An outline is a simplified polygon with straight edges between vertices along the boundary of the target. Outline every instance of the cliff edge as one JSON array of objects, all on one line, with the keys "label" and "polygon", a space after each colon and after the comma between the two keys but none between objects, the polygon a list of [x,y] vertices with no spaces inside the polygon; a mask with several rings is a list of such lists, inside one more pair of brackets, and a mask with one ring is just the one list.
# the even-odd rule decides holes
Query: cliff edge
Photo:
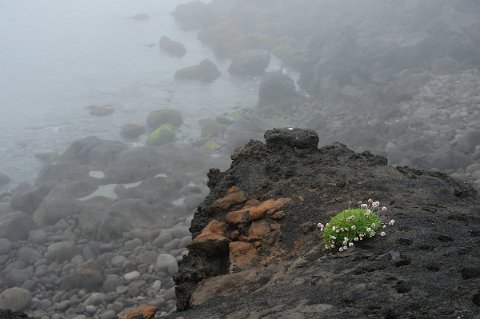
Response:
[{"label": "cliff edge", "polygon": [[[210,193],[197,210],[190,229],[193,239],[175,277],[178,313],[169,318],[350,318],[480,318],[480,203],[478,193],[469,185],[458,182],[442,173],[389,166],[386,159],[368,152],[356,153],[339,143],[317,148],[318,135],[312,130],[285,128],[265,132],[265,143],[253,140],[233,153],[231,167],[224,172],[214,169],[208,173]],[[382,218],[395,221],[395,225],[386,229],[386,235],[369,238],[342,252],[326,249],[317,223],[327,223],[334,214],[371,198],[388,207]]]}]

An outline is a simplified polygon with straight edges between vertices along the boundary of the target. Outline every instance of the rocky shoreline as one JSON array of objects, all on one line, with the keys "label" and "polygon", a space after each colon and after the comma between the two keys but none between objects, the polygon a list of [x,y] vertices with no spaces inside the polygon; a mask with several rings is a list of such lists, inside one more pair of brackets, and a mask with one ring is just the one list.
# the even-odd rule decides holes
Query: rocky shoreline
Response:
[{"label": "rocky shoreline", "polygon": [[177,263],[187,251],[186,246],[191,239],[189,228],[192,212],[206,195],[205,172],[213,162],[224,162],[223,158],[210,158],[209,153],[197,148],[180,148],[171,144],[158,147],[129,147],[119,142],[101,140],[95,137],[89,137],[73,143],[55,162],[44,167],[34,185],[23,183],[10,193],[5,193],[0,202],[0,283],[0,308],[26,312],[33,318],[104,318],[114,318],[127,310],[149,303],[159,308],[158,315],[164,315],[175,310],[175,294],[172,276],[177,270]]}]

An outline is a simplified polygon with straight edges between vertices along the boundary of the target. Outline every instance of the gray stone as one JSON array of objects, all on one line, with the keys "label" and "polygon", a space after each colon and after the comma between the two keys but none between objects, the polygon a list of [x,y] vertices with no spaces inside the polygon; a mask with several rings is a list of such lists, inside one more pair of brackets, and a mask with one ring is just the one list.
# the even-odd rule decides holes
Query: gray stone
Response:
[{"label": "gray stone", "polygon": [[216,65],[209,60],[204,58],[198,65],[194,65],[189,67],[178,70],[175,74],[175,79],[186,80],[195,80],[203,82],[211,82],[217,79],[221,74]]},{"label": "gray stone", "polygon": [[36,229],[30,231],[28,237],[28,241],[32,243],[40,245],[46,242],[47,238],[47,236],[46,232],[42,229]]},{"label": "gray stone", "polygon": [[116,291],[117,287],[121,284],[121,280],[118,275],[115,275],[111,274],[113,275],[108,275],[106,279],[103,284],[103,290],[106,292],[112,292]]},{"label": "gray stone", "polygon": [[139,239],[138,238],[130,240],[126,242],[125,241],[124,248],[128,250],[132,250],[133,251],[136,247],[144,245],[143,244],[143,242]]},{"label": "gray stone", "polygon": [[116,318],[116,313],[112,310],[108,310],[104,312],[100,317],[102,319],[112,319]]},{"label": "gray stone", "polygon": [[45,197],[49,193],[49,188],[36,186],[26,183],[20,183],[13,191],[13,196],[10,204],[13,209],[16,210],[22,211],[26,213],[31,214],[37,209],[40,203]]},{"label": "gray stone", "polygon": [[124,279],[128,282],[138,279],[140,277],[140,273],[137,271],[133,271],[131,272],[130,272],[124,275]]},{"label": "gray stone", "polygon": [[167,271],[167,273],[172,266],[172,270],[175,266],[172,265],[177,265],[177,261],[175,257],[169,254],[160,254],[157,259],[156,265],[155,266],[155,270],[158,271]]},{"label": "gray stone", "polygon": [[162,248],[162,247],[173,239],[173,237],[170,231],[162,231],[157,238],[154,239],[152,243],[155,247]]},{"label": "gray stone", "polygon": [[35,226],[31,216],[23,212],[17,211],[9,213],[0,215],[0,238],[6,238],[14,241],[27,239],[29,233]]},{"label": "gray stone", "polygon": [[0,294],[0,309],[5,310],[21,311],[25,309],[29,305],[31,301],[31,293],[27,290],[22,288],[16,287],[12,287],[14,288],[7,289]]},{"label": "gray stone", "polygon": [[31,270],[29,269],[13,269],[5,276],[5,280],[10,287],[19,286],[23,285],[25,281],[26,281],[31,278],[33,274]]},{"label": "gray stone", "polygon": [[55,261],[59,263],[69,260],[78,253],[78,248],[77,250],[73,241],[62,241],[51,244],[47,247],[47,251],[46,255],[47,259]]},{"label": "gray stone", "polygon": [[102,293],[93,293],[84,301],[84,305],[88,306],[91,305],[99,305],[105,302],[105,295]]},{"label": "gray stone", "polygon": [[180,42],[175,41],[166,36],[162,36],[162,37],[159,42],[159,47],[166,52],[172,55],[180,57],[186,54],[186,49],[185,45]]},{"label": "gray stone", "polygon": [[1,172],[0,173],[0,186],[6,185],[6,184],[10,183],[11,180],[9,176]]},{"label": "gray stone", "polygon": [[12,248],[12,244],[10,240],[5,238],[0,238],[0,256],[8,254]]},{"label": "gray stone", "polygon": [[22,261],[26,263],[28,265],[32,264],[37,260],[41,258],[41,253],[37,250],[33,248],[29,247],[22,247],[18,250],[17,254],[17,258]]}]

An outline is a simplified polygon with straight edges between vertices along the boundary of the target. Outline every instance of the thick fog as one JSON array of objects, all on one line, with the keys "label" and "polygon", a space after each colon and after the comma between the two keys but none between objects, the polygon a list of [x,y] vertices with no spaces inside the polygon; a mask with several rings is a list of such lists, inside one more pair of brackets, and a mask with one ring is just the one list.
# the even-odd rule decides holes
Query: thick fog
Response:
[{"label": "thick fog", "polygon": [[329,0],[217,0],[209,1],[167,0],[38,0],[0,0],[0,308],[14,307],[7,300],[22,300],[14,306],[36,318],[112,318],[126,309],[149,302],[157,304],[164,315],[175,310],[172,276],[191,236],[188,228],[193,212],[207,194],[206,173],[212,167],[224,169],[230,164],[230,153],[253,138],[262,140],[265,130],[275,127],[306,127],[318,132],[321,146],[338,141],[357,151],[367,151],[387,157],[390,164],[438,170],[480,187],[480,4],[472,0]]}]

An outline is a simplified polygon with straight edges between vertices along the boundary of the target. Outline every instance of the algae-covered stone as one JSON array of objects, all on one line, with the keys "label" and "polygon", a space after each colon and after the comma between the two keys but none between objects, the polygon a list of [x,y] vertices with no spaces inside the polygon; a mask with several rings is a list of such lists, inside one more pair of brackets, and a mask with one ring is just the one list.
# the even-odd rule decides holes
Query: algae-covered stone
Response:
[{"label": "algae-covered stone", "polygon": [[147,144],[152,145],[159,146],[165,144],[170,143],[174,141],[176,135],[174,129],[174,127],[170,124],[163,124],[154,131],[150,133],[147,140]]},{"label": "algae-covered stone", "polygon": [[176,128],[177,128],[183,124],[183,118],[182,114],[178,110],[170,109],[161,109],[153,111],[148,115],[147,120],[147,126],[149,130],[154,130],[164,124],[169,124]]}]

